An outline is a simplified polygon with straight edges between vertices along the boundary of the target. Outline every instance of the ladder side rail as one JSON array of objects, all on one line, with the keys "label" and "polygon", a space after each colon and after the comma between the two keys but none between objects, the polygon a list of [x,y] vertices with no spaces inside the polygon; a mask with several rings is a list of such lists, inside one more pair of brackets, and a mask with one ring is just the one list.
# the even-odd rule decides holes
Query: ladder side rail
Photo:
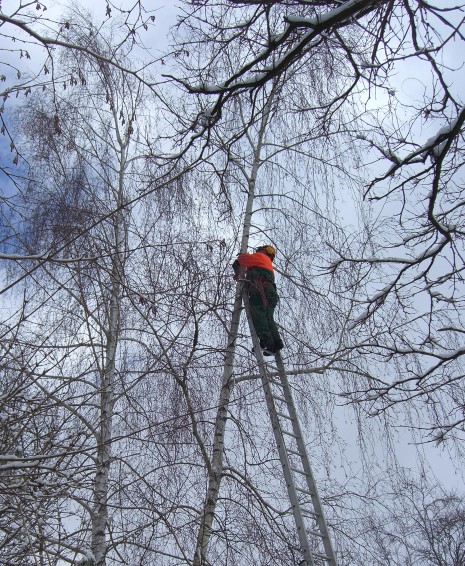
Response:
[{"label": "ladder side rail", "polygon": [[246,290],[243,291],[243,301],[250,330],[254,349],[254,353],[258,363],[261,380],[265,395],[265,398],[280,459],[293,512],[294,518],[297,528],[300,545],[305,561],[301,566],[315,566],[305,525],[304,519],[300,505],[294,480],[292,474],[291,467],[281,426],[275,406],[264,359],[260,346],[259,340],[254,328],[250,313],[248,297]]},{"label": "ladder side rail", "polygon": [[277,352],[275,357],[281,380],[284,395],[292,422],[293,429],[300,454],[300,457],[305,474],[306,481],[310,492],[313,506],[317,514],[316,520],[318,524],[320,531],[323,536],[322,540],[326,555],[328,559],[328,566],[337,566],[336,557],[332,545],[323,509],[319,495],[316,483],[311,467],[299,422],[291,391],[280,352]]}]

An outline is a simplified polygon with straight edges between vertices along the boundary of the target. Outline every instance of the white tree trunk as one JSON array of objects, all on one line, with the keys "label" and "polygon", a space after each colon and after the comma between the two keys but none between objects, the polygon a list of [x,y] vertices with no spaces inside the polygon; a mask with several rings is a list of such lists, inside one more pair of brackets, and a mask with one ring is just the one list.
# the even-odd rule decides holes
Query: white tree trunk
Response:
[{"label": "white tree trunk", "polygon": [[[242,308],[242,284],[237,282],[234,305],[228,333],[226,353],[216,418],[211,463],[208,480],[207,494],[201,518],[193,564],[193,566],[205,566],[209,542],[211,537],[212,527],[224,469],[223,462],[225,433],[227,422],[228,406],[235,383],[233,376],[236,344]],[[253,151],[253,161],[250,174],[247,178],[248,194],[244,219],[241,243],[241,253],[246,252],[249,240],[255,193],[257,174],[262,163],[261,156],[265,131],[268,123],[273,95],[272,91],[264,108],[257,139]]]},{"label": "white tree trunk", "polygon": [[108,492],[111,457],[112,424],[114,408],[114,382],[116,354],[118,343],[120,319],[121,282],[120,284],[121,269],[117,264],[120,260],[118,253],[113,261],[112,284],[112,295],[110,301],[109,326],[107,334],[107,340],[105,356],[105,365],[102,372],[100,400],[100,430],[96,461],[97,468],[94,479],[94,505],[92,519],[92,541],[91,546],[97,566],[105,565],[106,543],[106,530],[108,519]]},{"label": "white tree trunk", "polygon": [[104,566],[106,562],[106,532],[108,521],[108,502],[109,482],[112,451],[112,425],[114,412],[115,394],[115,372],[116,356],[119,338],[121,315],[121,303],[123,272],[123,259],[125,238],[123,213],[120,208],[123,203],[125,170],[127,162],[128,139],[123,139],[120,134],[117,117],[114,113],[114,120],[118,145],[119,161],[119,173],[116,204],[118,211],[115,216],[114,233],[114,251],[112,259],[111,284],[111,295],[109,303],[109,317],[106,338],[105,362],[101,374],[100,409],[100,430],[97,448],[96,464],[97,468],[94,479],[94,504],[92,516],[92,538],[91,547],[96,566]]}]

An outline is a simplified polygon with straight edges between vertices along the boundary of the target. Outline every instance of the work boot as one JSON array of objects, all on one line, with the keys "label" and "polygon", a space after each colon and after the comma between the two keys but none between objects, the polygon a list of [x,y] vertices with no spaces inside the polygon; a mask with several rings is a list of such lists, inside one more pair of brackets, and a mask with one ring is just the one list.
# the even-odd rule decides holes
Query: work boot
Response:
[{"label": "work boot", "polygon": [[262,349],[262,350],[266,349],[270,351],[273,351],[274,345],[274,343],[272,339],[266,338],[260,338],[260,346]]},{"label": "work boot", "polygon": [[[270,349],[264,348],[263,347],[262,352],[263,356],[274,356],[274,354]],[[253,346],[252,351],[252,353],[256,354],[255,353],[255,349]]]},{"label": "work boot", "polygon": [[284,345],[281,339],[279,339],[274,341],[273,346],[272,348],[267,348],[269,349],[274,353],[275,353],[284,348]]}]

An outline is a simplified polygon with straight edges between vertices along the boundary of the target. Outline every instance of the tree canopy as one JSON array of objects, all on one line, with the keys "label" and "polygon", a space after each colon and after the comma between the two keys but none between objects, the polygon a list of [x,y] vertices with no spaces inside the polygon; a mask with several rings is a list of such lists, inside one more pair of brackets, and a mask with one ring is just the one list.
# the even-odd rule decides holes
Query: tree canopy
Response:
[{"label": "tree canopy", "polygon": [[[163,565],[297,564],[302,556],[242,306],[241,284],[232,280],[231,265],[237,254],[268,242],[277,248],[276,269],[280,299],[277,317],[285,345],[283,356],[340,566],[371,563],[457,565],[463,562],[463,495],[435,482],[427,455],[449,449],[461,458],[465,430],[463,188],[463,3],[435,0],[310,1],[306,0],[182,0],[167,39],[162,10],[140,2],[98,4],[93,15],[76,3],[64,10],[50,2],[1,3],[2,65],[1,249],[0,410],[0,564]],[[395,445],[406,440],[417,445],[413,469],[406,469]]]}]

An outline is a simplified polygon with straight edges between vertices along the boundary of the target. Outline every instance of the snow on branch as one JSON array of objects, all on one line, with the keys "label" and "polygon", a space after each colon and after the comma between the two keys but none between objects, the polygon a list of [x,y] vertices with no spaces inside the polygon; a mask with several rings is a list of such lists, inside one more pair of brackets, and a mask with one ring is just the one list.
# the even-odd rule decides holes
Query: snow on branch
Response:
[{"label": "snow on branch", "polygon": [[[387,3],[387,0],[349,0],[337,8],[311,18],[303,18],[288,16],[283,19],[287,25],[283,32],[272,37],[268,46],[225,81],[221,83],[191,85],[189,81],[177,78],[171,75],[163,75],[183,85],[190,93],[209,94],[222,94],[243,89],[255,88],[262,85],[290,66],[293,62],[299,58],[304,50],[312,47],[312,41],[340,26],[347,25],[350,21],[361,18],[377,7]],[[309,28],[309,31],[287,50],[274,62],[264,67],[259,68],[279,47],[284,46],[286,42],[295,31],[304,28]],[[247,79],[243,78],[247,73],[255,71],[255,75]]]},{"label": "snow on branch", "polygon": [[465,119],[465,106],[462,106],[457,115],[449,124],[443,126],[420,147],[407,155],[401,159],[396,155],[385,149],[375,146],[385,158],[391,160],[392,164],[385,174],[373,180],[368,187],[367,193],[377,183],[390,177],[397,171],[404,166],[416,163],[424,163],[429,156],[435,161],[444,158],[453,140],[462,132]]},{"label": "snow on branch", "polygon": [[423,251],[416,256],[411,258],[401,257],[376,257],[374,256],[365,258],[347,257],[342,256],[338,259],[330,263],[328,267],[328,271],[333,271],[343,263],[355,263],[374,264],[389,263],[387,264],[399,263],[408,266],[416,265],[437,255],[448,242],[448,238],[442,238],[437,244]]}]

